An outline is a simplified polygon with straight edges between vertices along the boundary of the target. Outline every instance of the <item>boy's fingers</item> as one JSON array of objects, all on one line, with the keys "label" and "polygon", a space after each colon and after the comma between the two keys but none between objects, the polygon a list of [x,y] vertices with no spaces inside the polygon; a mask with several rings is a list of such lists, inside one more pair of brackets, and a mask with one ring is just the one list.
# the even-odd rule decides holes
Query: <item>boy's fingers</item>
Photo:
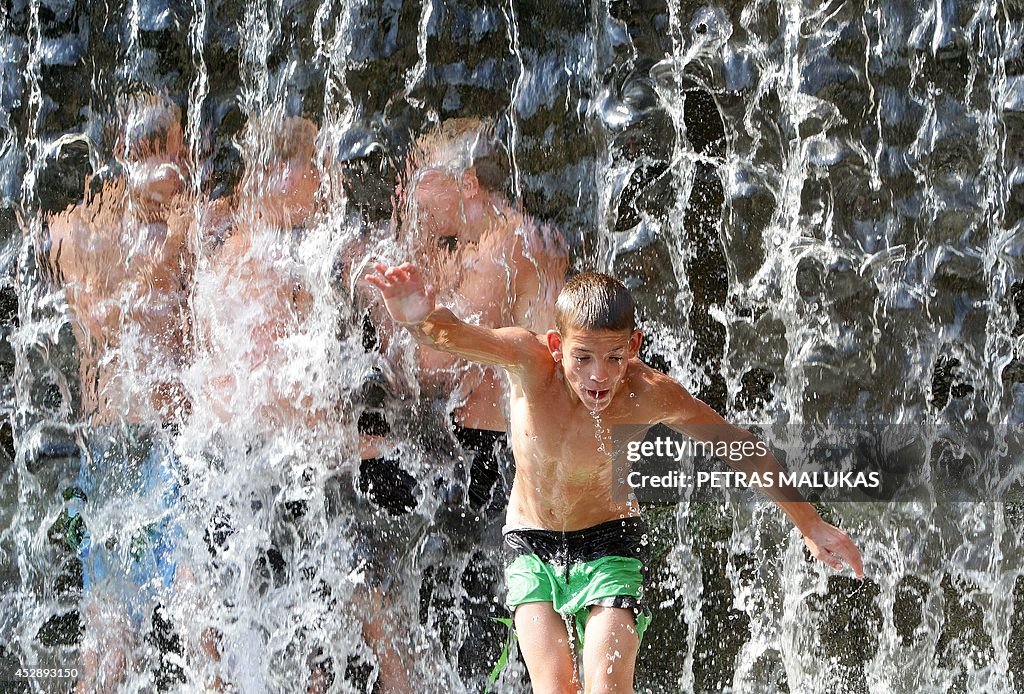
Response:
[{"label": "boy's fingers", "polygon": [[849,537],[843,533],[836,541],[820,548],[820,560],[837,570],[842,571],[847,564],[853,571],[857,578],[864,578],[863,566],[859,551]]},{"label": "boy's fingers", "polygon": [[373,266],[377,274],[368,274],[363,277],[381,289],[396,289],[399,283],[406,283],[412,281],[420,281],[418,270],[416,266],[408,262],[398,266],[389,266],[376,261]]},{"label": "boy's fingers", "polygon": [[831,568],[838,571],[842,571],[844,567],[843,562],[836,556],[832,554],[829,550],[822,548],[816,557],[817,559]]},{"label": "boy's fingers", "polygon": [[364,277],[365,280],[383,291],[386,291],[394,288],[394,284],[387,274],[388,267],[379,262],[374,265],[376,273],[367,273]]},{"label": "boy's fingers", "polygon": [[419,279],[413,275],[408,268],[404,267],[398,268],[397,273],[403,282],[413,282]]},{"label": "boy's fingers", "polygon": [[852,568],[857,578],[863,578],[864,574],[862,558],[859,551],[850,539],[846,538],[845,546],[841,548],[846,551],[842,553],[843,558]]},{"label": "boy's fingers", "polygon": [[836,543],[834,548],[829,548],[832,553],[840,558],[853,569],[855,575],[859,578],[863,578],[863,565],[859,550],[853,542],[845,532],[840,531],[841,533]]},{"label": "boy's fingers", "polygon": [[391,278],[391,268],[383,263],[379,262],[374,262],[373,267],[376,272],[367,274],[365,279],[375,278],[378,282],[382,282],[385,284],[378,284],[378,286],[390,286],[390,282],[387,281]]}]

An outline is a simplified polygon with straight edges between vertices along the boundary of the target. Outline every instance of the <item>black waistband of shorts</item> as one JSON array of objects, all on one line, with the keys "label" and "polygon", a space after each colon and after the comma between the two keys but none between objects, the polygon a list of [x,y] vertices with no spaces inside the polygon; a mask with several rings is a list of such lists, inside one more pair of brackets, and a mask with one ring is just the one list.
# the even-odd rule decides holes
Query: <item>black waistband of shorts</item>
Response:
[{"label": "black waistband of shorts", "polygon": [[533,554],[544,561],[559,564],[584,562],[607,556],[618,556],[635,558],[645,562],[648,554],[647,527],[641,516],[609,521],[584,529],[572,531],[561,531],[532,528],[512,528],[504,531],[504,548],[509,561],[520,555]]},{"label": "black waistband of shorts", "polygon": [[494,448],[495,444],[500,442],[503,446],[507,446],[508,439],[505,432],[486,429],[479,429],[466,427],[452,422],[452,431],[457,441],[465,448],[490,453]]}]

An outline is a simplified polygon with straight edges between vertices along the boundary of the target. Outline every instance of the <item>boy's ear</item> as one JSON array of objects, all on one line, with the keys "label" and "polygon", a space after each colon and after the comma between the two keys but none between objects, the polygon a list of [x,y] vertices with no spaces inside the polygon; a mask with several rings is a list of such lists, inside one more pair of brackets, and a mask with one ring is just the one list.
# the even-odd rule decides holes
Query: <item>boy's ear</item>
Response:
[{"label": "boy's ear", "polygon": [[629,357],[637,357],[641,345],[643,336],[641,331],[637,328],[632,334],[629,340],[628,346],[629,350]]},{"label": "boy's ear", "polygon": [[470,168],[462,174],[460,182],[460,187],[464,197],[468,199],[476,196],[480,189],[480,184],[474,168]]},{"label": "boy's ear", "polygon": [[557,330],[549,330],[546,334],[547,344],[550,352],[554,360],[558,362],[562,360],[562,342],[560,334]]}]

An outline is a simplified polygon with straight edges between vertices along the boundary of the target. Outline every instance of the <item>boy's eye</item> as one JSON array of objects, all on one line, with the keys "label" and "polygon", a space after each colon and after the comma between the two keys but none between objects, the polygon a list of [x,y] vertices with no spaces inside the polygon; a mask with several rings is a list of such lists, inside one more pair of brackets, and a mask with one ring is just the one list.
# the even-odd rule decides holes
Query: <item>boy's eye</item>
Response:
[{"label": "boy's eye", "polygon": [[437,239],[437,244],[440,249],[450,252],[456,251],[458,244],[458,237],[453,235],[450,236],[442,236]]},{"label": "boy's eye", "polygon": [[574,359],[578,362],[576,363],[581,363],[586,361],[590,358],[587,356],[578,355],[574,357],[576,358]]},{"label": "boy's eye", "polygon": [[617,363],[622,361],[622,357],[618,356],[612,356],[614,357],[610,357],[611,361],[617,362]]}]

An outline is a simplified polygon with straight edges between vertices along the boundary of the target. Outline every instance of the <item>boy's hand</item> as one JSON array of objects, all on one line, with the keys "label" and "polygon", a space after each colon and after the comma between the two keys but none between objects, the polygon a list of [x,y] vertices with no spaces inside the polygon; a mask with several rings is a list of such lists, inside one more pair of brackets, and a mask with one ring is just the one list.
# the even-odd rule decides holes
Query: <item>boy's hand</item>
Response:
[{"label": "boy's hand", "polygon": [[858,548],[844,531],[820,519],[817,523],[804,533],[804,541],[813,556],[837,571],[842,571],[844,567],[844,562],[852,568],[856,577],[862,579],[864,576],[862,560]]},{"label": "boy's hand", "polygon": [[397,323],[410,325],[421,323],[435,310],[435,293],[433,289],[424,285],[417,268],[410,263],[390,267],[378,262],[374,264],[375,274],[366,274],[365,279],[379,289],[389,313]]}]

